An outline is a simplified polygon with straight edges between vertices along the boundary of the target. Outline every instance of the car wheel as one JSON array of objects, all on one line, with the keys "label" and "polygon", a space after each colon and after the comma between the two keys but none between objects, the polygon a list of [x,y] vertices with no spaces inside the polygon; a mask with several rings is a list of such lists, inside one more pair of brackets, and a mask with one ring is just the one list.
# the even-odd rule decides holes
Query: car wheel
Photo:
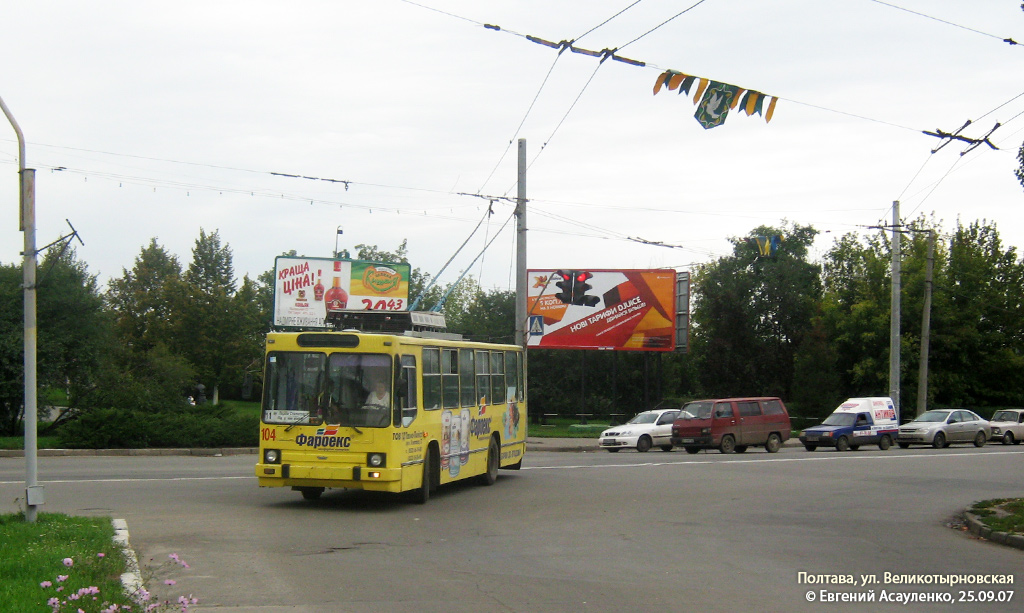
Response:
[{"label": "car wheel", "polygon": [[836,450],[842,452],[848,451],[850,448],[849,442],[846,436],[840,436],[836,441]]},{"label": "car wheel", "polygon": [[771,433],[766,442],[765,448],[767,452],[772,453],[778,452],[781,447],[782,442],[780,436],[775,433]]},{"label": "car wheel", "polygon": [[486,461],[486,471],[480,476],[479,480],[482,485],[489,486],[494,484],[497,479],[500,461],[500,448],[496,437],[492,436],[489,444]]},{"label": "car wheel", "polygon": [[902,449],[906,449],[910,447],[910,443],[902,442],[898,442],[898,446]]},{"label": "car wheel", "polygon": [[1001,440],[1002,444],[1005,445],[1015,444],[1014,438],[1012,432],[1007,431],[1003,436]]},{"label": "car wheel", "polygon": [[621,449],[619,448],[608,448],[607,450],[611,453],[615,453],[619,451]]},{"label": "car wheel", "polygon": [[983,431],[979,431],[976,435],[973,442],[975,447],[982,447],[986,444],[987,438]]},{"label": "car wheel", "polygon": [[880,440],[878,444],[879,449],[884,451],[890,448],[891,444],[891,439],[888,435],[884,435]]},{"label": "car wheel", "polygon": [[669,452],[673,451],[674,447],[673,445],[661,445],[660,448],[663,452]]},{"label": "car wheel", "polygon": [[306,500],[314,500],[319,499],[325,490],[325,488],[321,487],[304,487],[300,488],[300,490],[302,497]]},{"label": "car wheel", "polygon": [[638,440],[636,448],[638,452],[643,453],[649,451],[652,446],[652,439],[647,435],[642,435]]},{"label": "car wheel", "polygon": [[938,449],[942,448],[946,446],[946,441],[945,436],[942,432],[938,432],[935,436],[932,443],[933,448]]},{"label": "car wheel", "polygon": [[700,449],[701,448],[689,446],[691,447],[685,447],[685,451],[689,454],[695,454],[699,453]]},{"label": "car wheel", "polygon": [[804,446],[807,451],[815,451],[817,447],[817,445],[809,444],[805,444]]},{"label": "car wheel", "polygon": [[730,454],[735,452],[736,446],[734,438],[730,435],[725,435],[722,439],[720,443],[719,449],[721,453],[726,454]]}]

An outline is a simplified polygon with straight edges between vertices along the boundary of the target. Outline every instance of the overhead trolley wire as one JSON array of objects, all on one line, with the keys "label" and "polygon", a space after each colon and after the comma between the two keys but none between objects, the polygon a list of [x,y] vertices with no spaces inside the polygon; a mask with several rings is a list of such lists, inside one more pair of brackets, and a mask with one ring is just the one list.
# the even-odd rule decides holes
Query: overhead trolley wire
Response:
[{"label": "overhead trolley wire", "polygon": [[695,8],[707,0],[699,0],[698,2],[683,10],[637,37],[625,44],[617,48],[621,49],[634,43],[655,31],[684,14]]},{"label": "overhead trolley wire", "polygon": [[1008,37],[1002,37],[985,32],[942,19],[880,0],[869,0],[869,1],[912,14],[942,23],[948,25],[1005,42],[1013,46],[1017,46],[1021,44]]}]

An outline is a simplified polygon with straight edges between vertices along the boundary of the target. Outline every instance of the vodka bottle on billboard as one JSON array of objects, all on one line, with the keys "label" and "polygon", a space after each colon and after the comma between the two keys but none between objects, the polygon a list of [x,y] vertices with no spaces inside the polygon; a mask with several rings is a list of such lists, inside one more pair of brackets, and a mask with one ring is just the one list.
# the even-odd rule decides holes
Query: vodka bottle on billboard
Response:
[{"label": "vodka bottle on billboard", "polygon": [[339,311],[347,309],[348,294],[341,286],[341,261],[334,261],[334,275],[332,283],[332,287],[328,289],[324,297],[326,305],[327,312]]},{"label": "vodka bottle on billboard", "polygon": [[317,270],[317,280],[316,284],[313,289],[314,293],[314,301],[320,301],[324,300],[325,293],[325,289],[322,283],[321,278],[322,270]]}]

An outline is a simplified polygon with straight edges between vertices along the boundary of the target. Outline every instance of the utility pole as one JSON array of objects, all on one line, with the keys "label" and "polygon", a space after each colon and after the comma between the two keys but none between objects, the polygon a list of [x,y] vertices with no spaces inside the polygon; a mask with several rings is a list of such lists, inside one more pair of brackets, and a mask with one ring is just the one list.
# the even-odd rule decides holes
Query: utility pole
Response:
[{"label": "utility pole", "polygon": [[890,245],[892,254],[891,277],[890,350],[889,395],[893,401],[896,412],[898,424],[901,415],[900,404],[900,310],[901,290],[900,272],[901,256],[901,234],[899,212],[899,201],[894,201],[892,211],[892,236]]},{"label": "utility pole", "polygon": [[526,255],[527,251],[526,194],[526,139],[522,138],[518,140],[518,164],[517,195],[515,215],[517,219],[516,288],[515,317],[516,315],[515,343],[526,349],[527,307],[527,268]]},{"label": "utility pole", "polygon": [[930,315],[933,285],[935,230],[928,230],[928,235],[924,299],[922,318],[922,323],[917,402],[917,416],[922,415],[927,409],[928,383],[928,367],[930,336]]},{"label": "utility pole", "polygon": [[36,271],[37,265],[34,191],[36,170],[25,168],[25,143],[22,131],[6,105],[0,97],[0,107],[16,132],[19,148],[20,204],[20,229],[24,234],[23,271],[24,307],[24,446],[26,465],[26,505],[25,518],[28,523],[35,523],[37,516],[37,507],[44,503],[44,489],[38,484],[37,449],[37,334],[36,315]]}]

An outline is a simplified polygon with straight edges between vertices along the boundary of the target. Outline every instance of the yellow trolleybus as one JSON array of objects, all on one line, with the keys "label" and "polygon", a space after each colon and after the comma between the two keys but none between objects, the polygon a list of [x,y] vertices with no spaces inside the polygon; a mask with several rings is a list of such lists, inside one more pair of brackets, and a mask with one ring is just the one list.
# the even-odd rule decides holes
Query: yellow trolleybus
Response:
[{"label": "yellow trolleybus", "polygon": [[290,487],[309,499],[318,498],[328,487],[402,493],[423,504],[439,485],[471,477],[486,485],[494,484],[499,468],[519,469],[524,455],[527,423],[523,354],[519,346],[464,341],[461,336],[440,332],[438,323],[425,313],[380,313],[359,320],[359,330],[274,332],[267,335],[260,435],[260,455],[255,471],[260,487]]}]

